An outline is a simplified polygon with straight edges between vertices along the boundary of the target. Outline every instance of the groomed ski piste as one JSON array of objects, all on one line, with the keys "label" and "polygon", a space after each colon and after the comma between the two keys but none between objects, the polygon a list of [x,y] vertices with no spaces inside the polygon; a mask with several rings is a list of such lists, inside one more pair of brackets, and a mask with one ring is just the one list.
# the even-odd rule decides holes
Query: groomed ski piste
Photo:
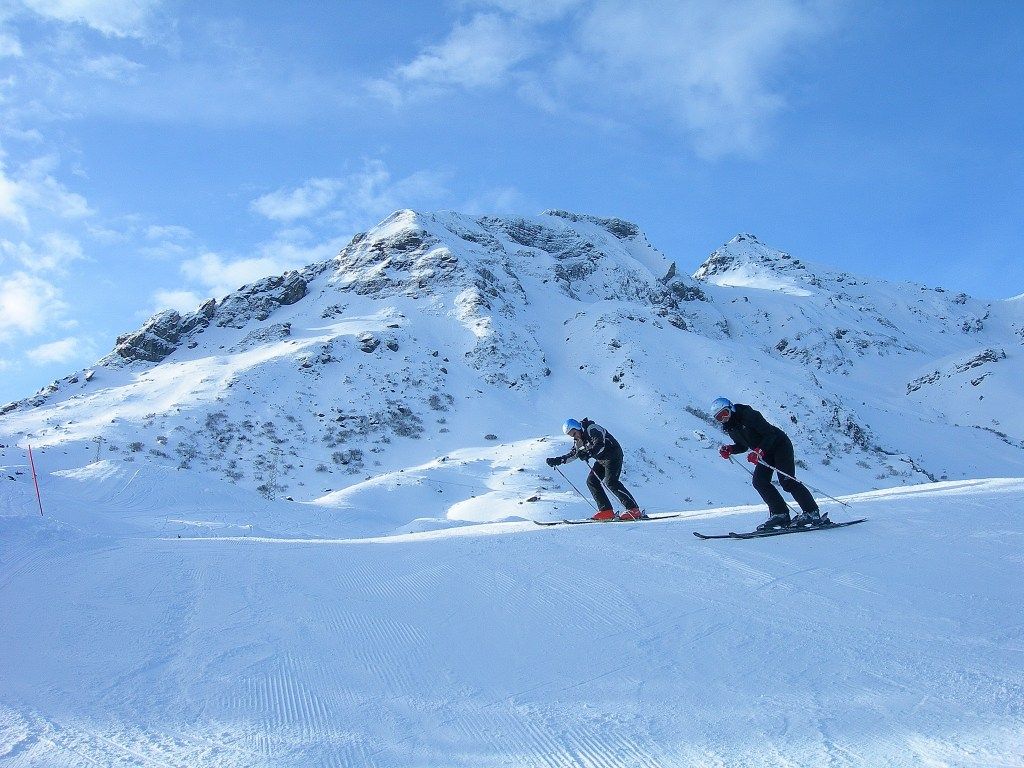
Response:
[{"label": "groomed ski piste", "polygon": [[320,535],[313,505],[274,503],[225,484],[182,484],[176,472],[126,471],[102,461],[83,469],[41,477],[47,508],[41,518],[24,472],[0,488],[0,763],[9,768],[36,766],[542,766],[546,768],[709,766],[1019,766],[1024,764],[1024,479],[984,479],[915,485],[843,496],[852,509],[822,503],[836,520],[863,515],[869,522],[837,530],[767,539],[699,541],[691,533],[749,530],[764,517],[760,506],[680,511],[678,518],[640,523],[539,527],[529,520],[473,524],[365,538]]}]

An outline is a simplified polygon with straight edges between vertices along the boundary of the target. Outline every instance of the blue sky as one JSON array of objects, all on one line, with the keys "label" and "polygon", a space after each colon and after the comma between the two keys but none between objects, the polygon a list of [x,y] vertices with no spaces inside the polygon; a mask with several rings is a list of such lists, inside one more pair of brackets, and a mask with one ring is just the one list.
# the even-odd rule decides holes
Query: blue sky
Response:
[{"label": "blue sky", "polygon": [[801,258],[893,280],[911,280],[997,299],[1024,293],[1024,55],[1024,2],[858,2],[851,0],[451,0],[447,2],[164,2],[160,0],[0,0],[0,403],[27,396],[47,383],[91,364],[157,309],[186,310],[251,280],[332,256],[350,237],[400,207],[514,215],[556,208],[631,219],[687,272],[736,232],[748,232]]}]

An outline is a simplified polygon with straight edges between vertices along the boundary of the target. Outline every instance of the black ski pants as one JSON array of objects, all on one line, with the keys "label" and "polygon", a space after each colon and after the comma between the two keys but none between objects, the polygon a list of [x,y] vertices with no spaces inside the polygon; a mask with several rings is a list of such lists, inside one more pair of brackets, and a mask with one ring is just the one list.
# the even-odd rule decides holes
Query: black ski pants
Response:
[{"label": "black ski pants", "polygon": [[[804,485],[792,477],[785,475],[795,476],[795,462],[793,445],[788,436],[781,435],[770,451],[766,451],[764,461],[780,470],[779,481],[783,489],[792,495],[799,505],[802,511],[809,512],[816,511],[818,507],[811,494]],[[755,468],[753,474],[753,486],[768,506],[770,515],[788,514],[789,509],[781,494],[772,483],[773,470],[760,462]]]},{"label": "black ski pants", "polygon": [[609,451],[610,455],[600,460],[595,460],[587,479],[587,486],[594,498],[599,510],[612,510],[612,505],[605,490],[604,486],[614,493],[618,499],[627,510],[637,508],[637,504],[632,495],[621,482],[620,478],[623,462],[623,454],[620,446]]}]

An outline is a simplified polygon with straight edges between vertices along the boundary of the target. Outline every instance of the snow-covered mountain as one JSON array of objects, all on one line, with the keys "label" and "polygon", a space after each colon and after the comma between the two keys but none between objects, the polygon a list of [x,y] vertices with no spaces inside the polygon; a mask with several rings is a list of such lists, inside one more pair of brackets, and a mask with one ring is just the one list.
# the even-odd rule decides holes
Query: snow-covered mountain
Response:
[{"label": "snow-covered mountain", "polygon": [[118,340],[115,349],[92,368],[55,382],[34,396],[1,408],[0,435],[9,462],[29,443],[46,470],[73,470],[104,459],[127,476],[138,471],[175,470],[185,482],[229,482],[274,498],[317,504],[323,524],[352,534],[377,533],[521,516],[540,519],[587,507],[542,461],[568,448],[558,429],[564,418],[590,416],[609,428],[626,447],[625,481],[648,511],[757,500],[743,477],[712,450],[720,438],[705,409],[717,394],[753,404],[794,438],[801,473],[817,488],[837,493],[944,479],[1024,475],[1024,415],[1020,406],[1024,301],[979,301],[962,293],[853,275],[794,258],[742,233],[715,251],[687,277],[689,256],[662,254],[631,222],[553,211],[531,218],[470,217],[451,212],[417,213],[406,209],[353,239],[334,259],[244,287],[187,315],[164,311]]}]

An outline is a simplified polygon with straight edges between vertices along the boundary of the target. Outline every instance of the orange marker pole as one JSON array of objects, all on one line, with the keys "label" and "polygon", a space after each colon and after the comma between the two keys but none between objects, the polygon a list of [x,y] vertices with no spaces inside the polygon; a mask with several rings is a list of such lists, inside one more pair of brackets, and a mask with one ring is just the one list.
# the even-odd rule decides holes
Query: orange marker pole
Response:
[{"label": "orange marker pole", "polygon": [[28,447],[28,452],[33,479],[39,507],[40,515],[43,516],[43,509],[36,471],[35,469],[33,456],[30,444]]}]

